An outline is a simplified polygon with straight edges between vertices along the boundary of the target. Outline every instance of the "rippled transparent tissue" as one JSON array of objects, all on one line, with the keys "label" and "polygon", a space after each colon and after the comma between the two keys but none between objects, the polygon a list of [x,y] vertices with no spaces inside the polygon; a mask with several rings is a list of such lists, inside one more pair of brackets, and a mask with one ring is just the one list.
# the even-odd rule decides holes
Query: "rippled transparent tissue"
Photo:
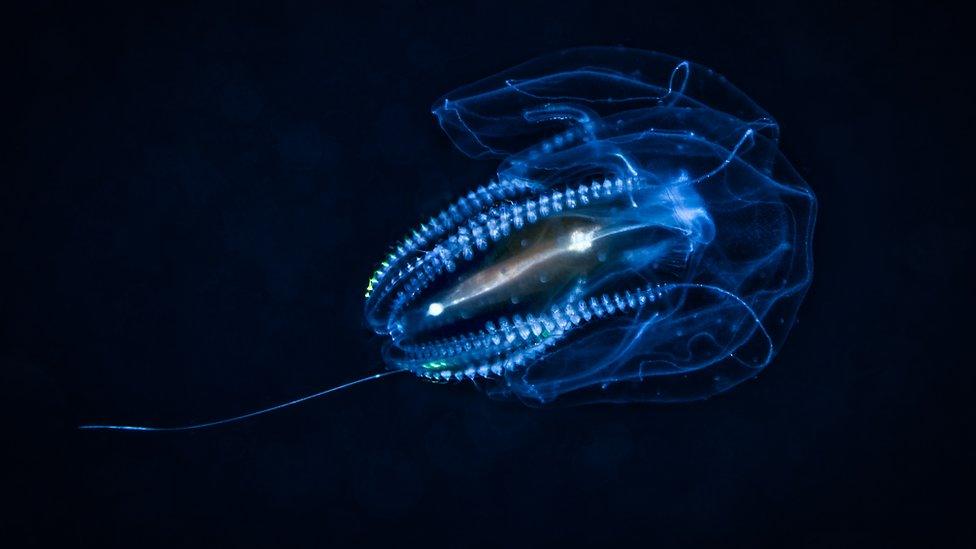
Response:
[{"label": "rippled transparent tissue", "polygon": [[789,331],[812,276],[811,240],[816,208],[815,196],[778,150],[778,126],[773,118],[721,76],[704,67],[665,55],[621,48],[585,48],[545,56],[451,92],[435,103],[433,113],[456,147],[471,158],[498,158],[497,178],[471,191],[398,241],[371,279],[367,288],[366,317],[374,331],[388,337],[383,354],[388,365],[434,381],[471,380],[492,396],[517,398],[530,404],[601,401],[682,401],[709,397],[754,376],[770,363]]}]

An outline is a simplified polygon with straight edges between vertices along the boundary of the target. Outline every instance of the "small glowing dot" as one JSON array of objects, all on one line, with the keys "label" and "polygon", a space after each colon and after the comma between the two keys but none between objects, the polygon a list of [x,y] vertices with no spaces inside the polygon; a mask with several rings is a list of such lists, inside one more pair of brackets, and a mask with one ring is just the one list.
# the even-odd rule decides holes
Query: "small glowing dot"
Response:
[{"label": "small glowing dot", "polygon": [[444,306],[440,303],[434,302],[429,305],[427,312],[428,316],[438,316],[444,311]]},{"label": "small glowing dot", "polygon": [[570,243],[567,250],[574,251],[584,251],[592,247],[593,233],[585,233],[582,231],[574,231],[570,236]]}]

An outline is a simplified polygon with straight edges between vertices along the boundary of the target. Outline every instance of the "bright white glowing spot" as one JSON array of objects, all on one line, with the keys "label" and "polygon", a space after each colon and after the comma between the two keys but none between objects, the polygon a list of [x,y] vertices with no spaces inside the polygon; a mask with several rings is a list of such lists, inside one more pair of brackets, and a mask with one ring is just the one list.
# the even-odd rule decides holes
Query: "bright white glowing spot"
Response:
[{"label": "bright white glowing spot", "polygon": [[427,312],[428,316],[437,316],[441,314],[444,310],[444,306],[440,303],[434,302],[429,305]]},{"label": "bright white glowing spot", "polygon": [[574,231],[570,236],[570,242],[567,248],[567,250],[581,252],[587,250],[592,247],[593,233],[586,233],[582,231]]}]

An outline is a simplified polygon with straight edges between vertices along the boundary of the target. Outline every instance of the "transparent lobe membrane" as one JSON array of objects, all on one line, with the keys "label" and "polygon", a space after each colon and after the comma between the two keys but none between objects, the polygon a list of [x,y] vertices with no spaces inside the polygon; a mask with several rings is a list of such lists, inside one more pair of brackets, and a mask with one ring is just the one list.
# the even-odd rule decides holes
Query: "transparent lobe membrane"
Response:
[{"label": "transparent lobe membrane", "polygon": [[812,276],[811,246],[815,197],[778,151],[776,121],[710,69],[663,55],[619,48],[589,48],[549,55],[450,93],[433,105],[436,118],[457,147],[472,158],[498,158],[498,179],[469,192],[399,241],[370,279],[366,294],[366,320],[377,333],[388,337],[383,356],[390,367],[438,381],[473,379],[492,396],[517,398],[532,404],[605,400],[685,401],[710,396],[753,376],[767,365],[783,342]]}]

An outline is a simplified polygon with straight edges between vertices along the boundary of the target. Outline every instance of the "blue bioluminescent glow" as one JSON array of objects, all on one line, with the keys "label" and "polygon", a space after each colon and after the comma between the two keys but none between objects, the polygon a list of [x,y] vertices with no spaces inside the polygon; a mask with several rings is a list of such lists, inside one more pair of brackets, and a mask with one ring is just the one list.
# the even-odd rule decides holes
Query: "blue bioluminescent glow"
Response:
[{"label": "blue bioluminescent glow", "polygon": [[498,158],[497,179],[473,190],[411,232],[372,275],[366,293],[366,318],[375,332],[389,336],[383,355],[388,365],[435,381],[472,379],[490,394],[544,405],[566,394],[578,400],[691,400],[721,392],[756,374],[769,363],[789,331],[812,276],[811,241],[816,205],[814,195],[777,149],[778,127],[772,117],[717,73],[698,65],[660,54],[621,48],[575,49],[543,57],[449,93],[434,104],[433,113],[456,147],[471,158]]},{"label": "blue bioluminescent glow", "polygon": [[784,341],[812,277],[811,241],[816,209],[815,196],[778,150],[778,126],[771,116],[723,78],[705,67],[661,54],[621,48],[574,49],[539,58],[447,94],[433,105],[433,113],[456,147],[469,157],[499,159],[496,179],[469,192],[400,241],[368,282],[364,315],[373,330],[388,337],[383,353],[390,370],[270,407],[224,419],[182,426],[84,425],[80,428],[132,431],[185,431],[240,421],[402,371],[439,382],[471,380],[489,394],[541,405],[557,401],[675,401],[700,399],[732,387],[764,369]]}]

